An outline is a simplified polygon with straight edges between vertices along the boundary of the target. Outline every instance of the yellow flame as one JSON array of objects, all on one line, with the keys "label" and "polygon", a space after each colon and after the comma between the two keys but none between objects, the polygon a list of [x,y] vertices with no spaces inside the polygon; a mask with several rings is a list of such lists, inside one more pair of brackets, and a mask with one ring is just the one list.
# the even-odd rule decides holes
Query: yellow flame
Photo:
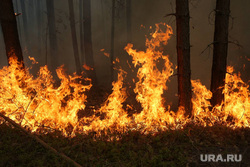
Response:
[{"label": "yellow flame", "polygon": [[[193,92],[193,118],[185,118],[183,108],[179,108],[176,113],[170,110],[170,106],[164,106],[162,97],[163,91],[167,89],[166,83],[176,68],[170,61],[167,55],[163,54],[162,48],[168,41],[173,33],[172,28],[165,24],[156,24],[156,30],[151,34],[151,38],[145,40],[146,51],[137,51],[130,43],[124,48],[133,59],[133,65],[138,68],[137,75],[138,81],[134,90],[136,94],[136,100],[141,104],[142,112],[128,116],[128,110],[135,108],[130,105],[124,108],[123,104],[127,97],[123,82],[126,72],[120,69],[117,81],[112,83],[113,91],[100,109],[93,109],[93,115],[88,117],[78,118],[78,111],[84,112],[87,101],[86,91],[90,89],[92,85],[85,85],[83,81],[90,81],[90,79],[85,79],[76,75],[66,75],[63,71],[62,65],[56,71],[61,84],[56,87],[50,71],[48,70],[47,66],[41,67],[37,77],[35,78],[30,74],[28,70],[24,71],[14,58],[10,60],[10,66],[0,69],[0,112],[11,118],[11,119],[34,132],[46,132],[58,130],[67,136],[74,136],[75,133],[84,133],[95,132],[99,135],[103,132],[118,132],[122,133],[131,130],[136,130],[145,133],[154,133],[160,130],[175,129],[182,128],[186,123],[191,122],[203,126],[212,126],[217,123],[233,128],[240,127],[250,127],[250,116],[249,85],[243,82],[239,74],[234,73],[233,67],[228,66],[225,83],[226,82],[223,92],[225,96],[225,101],[219,106],[212,108],[210,102],[212,94],[199,80],[192,80]],[[162,69],[159,64],[164,64]],[[32,57],[31,61],[36,62]]]},{"label": "yellow flame", "polygon": [[1,83],[0,90],[0,110],[12,119],[17,122],[33,131],[39,131],[44,127],[48,127],[52,130],[59,130],[65,133],[67,128],[71,126],[74,128],[78,122],[77,111],[85,108],[86,95],[83,93],[87,90],[90,89],[91,85],[84,85],[76,82],[81,78],[78,76],[72,76],[64,74],[61,67],[57,69],[57,74],[61,81],[60,86],[56,88],[53,84],[55,82],[46,66],[41,68],[40,67],[39,76],[35,78],[26,71],[21,70],[19,65],[15,59],[11,59],[9,67],[5,67],[0,70],[0,79]]},{"label": "yellow flame", "polygon": [[[166,83],[170,76],[173,74],[172,63],[169,61],[168,56],[163,55],[163,52],[158,50],[161,44],[166,45],[170,37],[173,32],[170,26],[166,26],[166,31],[160,30],[160,24],[157,24],[155,32],[151,34],[153,35],[151,39],[146,39],[146,51],[137,51],[131,48],[134,46],[132,44],[128,44],[125,48],[129,55],[133,56],[133,62],[134,66],[140,66],[137,73],[137,76],[139,80],[136,84],[136,88],[134,90],[137,94],[136,98],[141,104],[143,109],[141,113],[134,116],[136,124],[140,126],[143,125],[145,129],[150,131],[160,129],[165,129],[167,124],[174,122],[174,113],[167,111],[167,113],[163,103],[163,99],[162,97],[163,91],[167,89]],[[164,64],[164,68],[161,70],[158,69],[157,64],[158,61],[162,61]]]}]

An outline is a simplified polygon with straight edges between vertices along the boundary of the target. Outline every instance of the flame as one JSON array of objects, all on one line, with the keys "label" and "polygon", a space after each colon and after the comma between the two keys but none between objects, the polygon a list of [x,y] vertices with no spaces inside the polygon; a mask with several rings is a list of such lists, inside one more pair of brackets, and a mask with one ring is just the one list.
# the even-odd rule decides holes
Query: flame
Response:
[{"label": "flame", "polygon": [[30,57],[29,55],[29,58],[32,62],[32,64],[38,64],[38,63],[35,59],[34,57]]},{"label": "flame", "polygon": [[[170,37],[173,33],[172,29],[164,24],[162,25],[166,26],[166,30],[164,31],[160,29],[160,24],[157,24],[155,32],[151,34],[152,38],[150,39],[146,39],[146,51],[138,51],[134,50],[132,44],[128,44],[125,48],[128,54],[132,56],[134,66],[140,66],[137,73],[137,76],[139,80],[136,84],[136,88],[134,90],[137,95],[136,98],[141,104],[143,109],[141,113],[135,116],[135,123],[141,127],[141,125],[145,126],[145,130],[150,131],[154,131],[158,129],[164,130],[163,129],[167,128],[167,124],[172,124],[176,121],[174,120],[175,114],[169,111],[169,106],[167,113],[163,103],[163,99],[162,97],[163,91],[167,89],[166,83],[171,75],[173,74],[172,63],[169,61],[168,56],[163,55],[163,51],[159,51],[161,44],[166,45]],[[161,70],[158,69],[157,64],[161,60],[164,64],[164,68]]]},{"label": "flame", "polygon": [[225,86],[223,91],[225,98],[221,105],[215,107],[210,110],[211,106],[209,101],[212,97],[212,93],[204,86],[198,81],[192,81],[193,90],[194,94],[193,98],[194,112],[194,118],[196,122],[204,126],[211,126],[215,124],[215,123],[219,123],[232,128],[241,127],[249,127],[250,119],[250,100],[249,85],[243,82],[240,77],[240,73],[236,74],[232,66],[227,66],[227,72],[225,82]]},{"label": "flame", "polygon": [[103,52],[104,56],[108,57],[109,59],[110,55],[110,54],[106,52],[105,53],[105,49],[102,49],[99,51]]},{"label": "flame", "polygon": [[76,75],[72,76],[64,74],[62,67],[58,68],[56,72],[61,82],[60,86],[56,88],[54,85],[55,81],[53,80],[52,76],[47,67],[48,66],[41,67],[37,78],[35,78],[27,71],[20,70],[20,64],[18,64],[16,59],[11,59],[9,67],[5,67],[0,70],[0,79],[1,83],[0,90],[0,111],[5,113],[4,114],[23,126],[34,131],[39,131],[43,129],[43,127],[47,127],[51,130],[59,130],[66,134],[68,127],[75,127],[78,121],[77,111],[85,108],[86,95],[84,93],[85,91],[90,89],[92,85],[84,85],[76,82],[82,78]]},{"label": "flame", "polygon": [[[162,130],[183,128],[187,123],[191,122],[203,126],[212,126],[218,123],[232,128],[241,127],[250,127],[250,114],[249,85],[243,82],[240,77],[240,73],[236,74],[233,67],[228,66],[224,89],[225,101],[220,105],[212,108],[210,101],[212,94],[199,80],[192,80],[193,94],[192,100],[193,106],[192,118],[184,117],[184,108],[179,108],[177,112],[172,111],[169,106],[164,106],[163,92],[168,89],[166,83],[173,74],[176,67],[170,61],[167,55],[163,54],[162,48],[168,41],[173,33],[171,27],[163,23],[156,25],[156,30],[151,34],[151,38],[147,38],[145,43],[146,51],[138,51],[133,48],[133,44],[129,44],[124,48],[133,59],[132,64],[138,69],[137,74],[138,82],[134,78],[136,99],[141,105],[142,109],[140,113],[135,114],[128,116],[128,110],[135,109],[131,104],[123,105],[127,98],[126,88],[124,86],[124,79],[126,72],[119,69],[118,80],[112,83],[113,91],[100,109],[92,109],[93,116],[78,118],[79,111],[84,112],[87,101],[87,97],[86,92],[90,89],[92,85],[82,83],[88,83],[92,80],[75,75],[66,75],[63,70],[62,66],[56,70],[60,82],[60,86],[55,86],[56,81],[53,78],[47,66],[41,67],[37,77],[33,77],[28,70],[24,71],[16,59],[10,59],[10,66],[0,69],[0,112],[33,132],[38,132],[45,133],[56,130],[60,131],[66,136],[73,136],[77,133],[87,133],[94,132],[98,135],[109,132],[113,133],[117,132],[122,133],[132,130],[136,130],[142,133],[154,133]],[[30,59],[36,63],[35,58]],[[160,64],[163,64],[163,68],[160,68]],[[118,59],[114,60],[119,63]]]},{"label": "flame", "polygon": [[88,71],[92,70],[94,69],[89,66],[85,64],[84,63],[83,68]]},{"label": "flame", "polygon": [[227,68],[226,80],[225,89],[224,87],[225,101],[224,106],[223,121],[227,121],[231,116],[233,120],[234,119],[235,126],[242,127],[249,127],[250,123],[250,100],[249,85],[243,82],[241,78],[240,77],[240,73],[237,74],[233,73],[234,71],[233,67],[229,66]]},{"label": "flame", "polygon": [[[112,83],[113,87],[113,92],[111,93],[106,101],[102,107],[97,111],[94,112],[104,114],[104,118],[102,119],[99,117],[95,116],[95,115],[89,118],[87,118],[83,117],[80,122],[81,126],[79,126],[79,131],[84,132],[89,132],[91,131],[100,132],[104,130],[108,130],[112,132],[117,131],[123,130],[128,126],[129,122],[131,122],[130,118],[127,117],[127,114],[123,107],[122,103],[126,100],[126,91],[123,87],[123,77],[124,73],[122,70],[118,75],[118,81]],[[83,125],[88,123],[87,122],[91,122],[91,123],[87,125]]]}]

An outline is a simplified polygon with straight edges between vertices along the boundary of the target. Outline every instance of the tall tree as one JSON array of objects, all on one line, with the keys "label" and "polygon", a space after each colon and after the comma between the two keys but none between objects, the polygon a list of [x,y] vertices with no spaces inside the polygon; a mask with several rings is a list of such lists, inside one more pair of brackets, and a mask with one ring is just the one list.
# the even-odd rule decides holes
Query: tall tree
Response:
[{"label": "tall tree", "polygon": [[93,69],[88,71],[88,76],[92,78],[93,83],[97,83],[96,70],[95,72],[94,63],[93,51],[92,44],[92,40],[91,23],[91,0],[83,0],[83,15],[84,25],[83,23],[84,29],[84,41],[85,57],[86,65],[92,68]]},{"label": "tall tree", "polygon": [[56,26],[55,21],[54,4],[54,0],[46,0],[47,14],[48,25],[49,35],[49,40],[51,63],[51,68],[54,69],[60,64],[58,64],[57,51],[57,43]]},{"label": "tall tree", "polygon": [[42,29],[41,22],[43,22],[42,11],[42,2],[40,1],[36,1],[36,14],[37,26],[36,24],[37,29],[37,33],[38,53],[39,57],[41,55],[42,49],[40,48],[42,48],[41,44],[42,46]]},{"label": "tall tree", "polygon": [[20,2],[21,6],[22,20],[23,24],[24,40],[27,48],[29,42],[29,38],[28,35],[29,37],[28,28],[29,30],[28,23],[27,12],[25,2],[25,0],[21,0]]},{"label": "tall tree", "polygon": [[69,15],[71,31],[72,41],[74,54],[76,69],[77,74],[80,75],[81,71],[81,66],[79,54],[78,47],[76,32],[75,22],[74,9],[73,1],[72,0],[68,0],[69,10]]},{"label": "tall tree", "polygon": [[81,57],[80,55],[81,64],[84,64],[85,60],[84,55],[84,41],[83,37],[84,39],[83,28],[83,0],[79,0],[79,12],[80,28],[80,53]]},{"label": "tall tree", "polygon": [[6,53],[9,63],[10,58],[13,57],[17,57],[18,62],[20,62],[20,63],[24,69],[24,67],[22,51],[19,39],[16,20],[12,0],[1,0],[0,11],[0,18],[3,35],[4,39]]},{"label": "tall tree", "polygon": [[111,44],[110,55],[111,71],[111,82],[113,82],[114,76],[114,63],[113,65],[114,57],[114,43],[115,27],[115,0],[112,0],[112,14],[111,18],[112,16],[111,21]]},{"label": "tall tree", "polygon": [[[18,12],[20,12],[19,7],[18,0],[14,0],[16,1],[13,1],[14,10],[17,15],[18,15],[22,14]],[[21,34],[22,36],[21,31],[20,17],[18,18],[17,16],[16,18],[18,30],[19,38],[20,39],[22,39]],[[22,43],[21,40],[20,41],[20,43]]]},{"label": "tall tree", "polygon": [[126,19],[127,25],[126,23],[127,28],[126,26],[127,30],[127,43],[131,43],[132,39],[130,38],[132,38],[131,31],[131,0],[126,0]]},{"label": "tall tree", "polygon": [[177,68],[178,74],[178,87],[179,107],[183,107],[185,109],[186,115],[187,115],[191,116],[192,112],[192,104],[191,100],[192,96],[191,85],[191,79],[190,58],[190,33],[189,22],[190,18],[189,13],[189,1],[187,0],[176,0],[176,18],[177,40],[177,54],[178,70]]},{"label": "tall tree", "polygon": [[211,85],[210,89],[213,93],[211,101],[212,106],[220,105],[223,100],[224,100],[224,96],[222,92],[225,84],[226,67],[227,63],[228,38],[229,14],[230,16],[230,0],[217,0],[216,3],[216,8],[215,13],[216,11],[215,20],[214,40],[213,45],[213,61],[212,68]]}]

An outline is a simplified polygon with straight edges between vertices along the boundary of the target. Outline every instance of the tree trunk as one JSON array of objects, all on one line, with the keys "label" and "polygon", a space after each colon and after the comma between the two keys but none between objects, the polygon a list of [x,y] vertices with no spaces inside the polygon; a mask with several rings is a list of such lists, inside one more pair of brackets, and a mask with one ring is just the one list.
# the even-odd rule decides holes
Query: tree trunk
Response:
[{"label": "tree trunk", "polygon": [[192,96],[191,85],[191,79],[190,58],[190,40],[189,19],[190,19],[189,12],[189,1],[187,0],[176,0],[176,17],[177,39],[177,51],[178,73],[178,86],[179,108],[183,107],[185,111],[186,115],[191,116],[192,114],[192,104],[191,100]]},{"label": "tree trunk", "polygon": [[94,60],[93,53],[92,42],[91,25],[91,0],[83,0],[83,4],[84,10],[83,10],[84,28],[84,41],[85,57],[86,65],[92,68],[92,70],[87,71],[89,77],[91,77],[93,83],[97,83],[96,72],[94,66]]},{"label": "tree trunk", "polygon": [[127,28],[127,43],[131,43],[132,41],[131,26],[131,0],[127,0],[126,3],[126,14]]},{"label": "tree trunk", "polygon": [[111,82],[113,82],[114,78],[114,62],[113,64],[114,58],[114,43],[115,27],[115,0],[112,0],[112,14],[111,18],[112,16],[111,21],[111,44],[110,55],[111,71]]},{"label": "tree trunk", "polygon": [[57,43],[56,28],[55,21],[54,4],[54,0],[48,0],[46,1],[47,11],[48,27],[49,33],[50,55],[51,59],[51,63],[50,67],[52,71],[53,70],[57,68],[59,64],[58,65],[57,50]]},{"label": "tree trunk", "polygon": [[28,35],[29,37],[28,28],[29,28],[28,25],[27,13],[25,4],[25,0],[21,0],[20,2],[21,6],[21,11],[22,15],[21,18],[22,16],[24,35],[23,34],[24,38],[24,43],[26,46],[27,47],[28,47],[29,39]]},{"label": "tree trunk", "polygon": [[80,53],[81,64],[83,65],[85,61],[84,52],[84,41],[83,37],[84,39],[83,30],[83,20],[84,22],[83,17],[83,0],[79,0],[79,12],[80,28],[80,49],[81,55]]},{"label": "tree trunk", "polygon": [[11,57],[16,57],[18,61],[22,66],[23,69],[24,67],[24,65],[22,51],[19,39],[17,27],[17,24],[14,11],[13,6],[12,0],[1,0],[0,11],[0,18],[1,24],[4,40],[6,53],[8,61],[9,62]]},{"label": "tree trunk", "polygon": [[[28,0],[27,5],[28,3],[28,21],[29,21],[28,25],[33,27],[34,25],[35,23],[36,25],[35,19],[36,21],[35,14],[35,6],[34,2],[35,4],[34,0]],[[34,35],[32,34],[31,34],[32,36]]]},{"label": "tree trunk", "polygon": [[38,55],[40,58],[42,51],[42,29],[41,22],[43,22],[42,11],[42,2],[38,0],[36,4],[36,9],[37,25],[37,37],[38,45],[37,43],[38,49]]},{"label": "tree trunk", "polygon": [[68,0],[69,10],[69,15],[71,31],[72,41],[74,54],[76,69],[77,74],[80,75],[81,73],[81,66],[79,54],[78,47],[76,32],[75,22],[74,9],[73,2],[72,0]]},{"label": "tree trunk", "polygon": [[[21,42],[22,37],[21,34],[22,36],[21,32],[22,28],[21,30],[20,17],[16,17],[17,26],[20,42],[22,45],[22,40]],[[14,0],[16,1],[13,1],[13,4],[15,13],[19,14],[20,12],[18,2],[18,0]]]},{"label": "tree trunk", "polygon": [[214,33],[213,62],[212,66],[211,87],[210,89],[213,93],[211,101],[212,106],[220,105],[223,100],[224,100],[224,96],[222,92],[225,85],[225,81],[226,69],[227,61],[228,39],[228,28],[229,24],[230,6],[230,0],[217,0],[216,3],[215,28]]}]

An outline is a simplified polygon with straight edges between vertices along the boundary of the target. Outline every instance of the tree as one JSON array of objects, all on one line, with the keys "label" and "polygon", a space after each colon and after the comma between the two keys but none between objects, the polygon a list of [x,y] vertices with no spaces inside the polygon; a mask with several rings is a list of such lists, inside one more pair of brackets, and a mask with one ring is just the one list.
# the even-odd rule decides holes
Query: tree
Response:
[{"label": "tree", "polygon": [[3,35],[4,39],[6,53],[9,63],[11,57],[16,57],[18,61],[24,69],[25,66],[24,65],[22,51],[19,39],[17,27],[17,24],[14,10],[12,0],[1,0],[0,11],[0,18]]},{"label": "tree", "polygon": [[28,46],[29,41],[29,37],[28,28],[29,28],[28,25],[28,21],[26,8],[25,1],[23,0],[20,1],[21,6],[21,10],[22,16],[24,35],[22,36],[24,36],[24,40],[26,45],[27,48]]},{"label": "tree", "polygon": [[127,28],[127,43],[131,43],[132,39],[130,38],[132,38],[131,31],[131,0],[126,0],[126,14]]},{"label": "tree", "polygon": [[48,0],[46,1],[47,11],[47,18],[48,22],[49,38],[50,49],[51,63],[51,68],[54,69],[58,66],[57,51],[57,41],[56,28],[55,21],[54,4],[54,0]]},{"label": "tree", "polygon": [[81,62],[83,65],[85,61],[84,54],[84,41],[83,37],[84,39],[83,28],[83,0],[79,0],[79,12],[80,28],[80,56]]},{"label": "tree", "polygon": [[110,56],[111,70],[110,68],[111,72],[111,82],[113,82],[114,76],[114,63],[113,65],[114,57],[114,42],[115,26],[115,0],[112,0],[112,14],[111,18],[112,16],[111,21],[111,43]]},{"label": "tree", "polygon": [[95,72],[94,63],[93,51],[92,44],[92,40],[91,23],[91,0],[83,0],[83,15],[84,25],[83,23],[84,29],[84,41],[85,57],[86,65],[92,68],[92,70],[88,70],[88,76],[92,78],[93,83],[97,83],[96,70]]},{"label": "tree", "polygon": [[76,69],[77,74],[80,75],[81,73],[81,66],[79,54],[78,47],[76,32],[75,22],[74,9],[73,2],[72,0],[68,0],[69,10],[69,15],[71,31],[72,41],[74,54]]},{"label": "tree", "polygon": [[178,103],[179,108],[183,107],[187,115],[191,116],[192,112],[192,104],[191,97],[192,99],[191,83],[191,79],[190,58],[190,40],[189,19],[190,19],[189,12],[189,4],[188,0],[176,0],[176,18],[177,40],[177,56],[178,70],[177,68],[178,74],[178,89],[179,105]]},{"label": "tree", "polygon": [[42,3],[41,1],[37,1],[36,4],[36,14],[37,26],[36,24],[37,30],[37,40],[38,46],[37,44],[38,48],[38,54],[40,57],[42,50],[42,29],[41,22],[43,22],[42,11]]},{"label": "tree", "polygon": [[213,45],[213,61],[212,68],[211,85],[210,89],[213,94],[211,100],[212,107],[213,106],[220,105],[221,103],[224,99],[223,90],[225,83],[226,68],[227,62],[228,39],[228,28],[229,24],[230,6],[230,0],[217,0],[216,3],[216,8],[215,13],[216,11],[215,20],[214,40]]}]

